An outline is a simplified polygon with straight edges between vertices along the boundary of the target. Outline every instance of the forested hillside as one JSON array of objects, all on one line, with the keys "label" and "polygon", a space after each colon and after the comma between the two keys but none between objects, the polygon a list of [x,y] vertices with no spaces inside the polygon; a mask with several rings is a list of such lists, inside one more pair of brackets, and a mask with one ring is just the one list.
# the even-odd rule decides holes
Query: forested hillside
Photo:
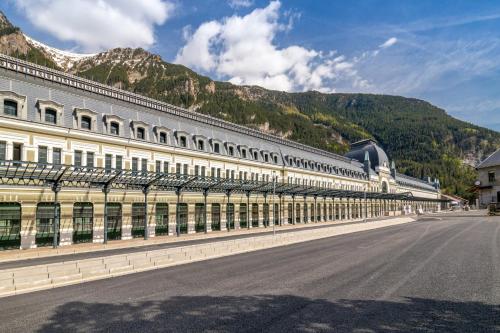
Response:
[{"label": "forested hillside", "polygon": [[401,172],[417,177],[438,177],[445,192],[470,198],[474,195],[468,191],[476,177],[474,168],[469,166],[500,147],[500,133],[455,119],[442,110],[425,101],[397,96],[362,94],[325,94],[317,92],[291,93],[267,90],[259,87],[238,86],[225,82],[219,82],[198,74],[186,67],[165,62],[158,56],[141,49],[115,49],[62,66],[52,61],[49,53],[27,42],[26,47],[13,47],[9,40],[24,38],[18,28],[2,25],[0,19],[0,51],[8,54],[70,72],[74,74],[155,98],[179,106],[258,129],[320,148],[342,154],[348,150],[349,143],[366,138],[373,138],[381,144]]}]

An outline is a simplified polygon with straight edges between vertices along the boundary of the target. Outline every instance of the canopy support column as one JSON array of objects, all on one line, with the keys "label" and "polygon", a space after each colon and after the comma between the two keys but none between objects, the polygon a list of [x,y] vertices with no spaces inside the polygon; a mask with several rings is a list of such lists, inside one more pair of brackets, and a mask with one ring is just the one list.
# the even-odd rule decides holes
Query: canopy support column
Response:
[{"label": "canopy support column", "polygon": [[207,205],[208,189],[204,189],[203,193],[204,199],[204,231],[206,235],[208,232],[207,215]]},{"label": "canopy support column", "polygon": [[[226,193],[227,197],[226,212],[226,227],[228,232],[230,232],[231,226],[231,218],[229,212],[229,208],[231,191],[229,190],[227,190]],[[234,210],[233,209],[233,213],[234,215]],[[234,216],[232,217],[234,220]]]},{"label": "canopy support column", "polygon": [[176,231],[177,237],[180,237],[180,200],[181,188],[177,188],[175,192],[177,197],[176,210]]},{"label": "canopy support column", "polygon": [[104,237],[103,235],[104,240],[104,244],[107,244],[108,238],[108,213],[107,209],[108,205],[108,195],[110,191],[110,189],[108,185],[105,185],[102,190],[104,194]]},{"label": "canopy support column", "polygon": [[143,189],[144,199],[145,212],[144,213],[144,239],[147,240],[148,240],[149,236],[148,219],[148,202],[147,198],[150,190],[149,186],[145,186]]},{"label": "canopy support column", "polygon": [[58,244],[58,232],[59,228],[60,220],[58,205],[58,194],[61,190],[61,186],[59,182],[55,182],[52,186],[52,190],[54,193],[54,212],[53,233],[53,248],[57,248]]},{"label": "canopy support column", "polygon": [[295,194],[292,194],[292,224],[295,225],[296,223],[295,216],[296,212],[295,201]]}]

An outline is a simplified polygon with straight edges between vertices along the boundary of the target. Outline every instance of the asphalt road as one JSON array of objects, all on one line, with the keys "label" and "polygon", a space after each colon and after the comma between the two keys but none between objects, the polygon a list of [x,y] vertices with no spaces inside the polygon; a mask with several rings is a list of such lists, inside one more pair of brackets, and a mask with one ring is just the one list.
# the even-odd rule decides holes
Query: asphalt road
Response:
[{"label": "asphalt road", "polygon": [[261,332],[500,332],[500,218],[456,215],[442,220],[426,219],[412,223],[238,255],[45,291],[0,299],[0,332]]}]

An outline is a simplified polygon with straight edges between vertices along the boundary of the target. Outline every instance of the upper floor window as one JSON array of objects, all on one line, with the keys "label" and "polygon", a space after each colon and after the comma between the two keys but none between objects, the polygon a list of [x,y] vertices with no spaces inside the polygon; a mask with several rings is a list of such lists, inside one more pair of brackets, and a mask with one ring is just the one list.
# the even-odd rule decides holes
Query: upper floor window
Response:
[{"label": "upper floor window", "polygon": [[38,149],[38,162],[44,164],[46,164],[48,161],[48,148],[45,146],[40,146]]},{"label": "upper floor window", "polygon": [[0,161],[6,160],[6,148],[7,146],[5,141],[0,141]]},{"label": "upper floor window", "polygon": [[97,128],[97,113],[91,110],[87,109],[74,108],[74,117],[73,124],[74,128],[77,128],[86,130],[91,131],[95,131]]},{"label": "upper floor window", "polygon": [[180,136],[179,139],[179,144],[180,146],[185,148],[186,146],[187,148],[187,138],[184,136]]},{"label": "upper floor window", "polygon": [[141,127],[137,127],[136,130],[136,138],[139,139],[144,140],[145,138],[145,129]]},{"label": "upper floor window", "polygon": [[15,161],[21,161],[22,159],[22,144],[18,143],[14,143],[13,146],[13,158],[11,158]]},{"label": "upper floor window", "polygon": [[45,122],[52,124],[57,124],[57,111],[53,109],[46,109],[45,112]]},{"label": "upper floor window", "polygon": [[167,136],[165,132],[160,132],[159,135],[158,139],[159,143],[167,143]]},{"label": "upper floor window", "polygon": [[204,141],[202,140],[198,140],[197,145],[198,150],[199,150],[203,151],[204,149]]},{"label": "upper floor window", "polygon": [[268,154],[264,154],[264,160],[265,162],[269,162],[269,158]]},{"label": "upper floor window", "polygon": [[27,115],[26,96],[23,96],[11,91],[0,91],[0,106],[3,110],[0,110],[0,114],[12,117],[17,117],[23,119],[27,119]]},{"label": "upper floor window", "polygon": [[220,147],[219,143],[214,143],[214,153],[220,153]]},{"label": "upper floor window", "polygon": [[245,149],[242,149],[241,152],[242,158],[247,158],[247,153]]},{"label": "upper floor window", "polygon": [[234,149],[231,145],[229,148],[228,146],[228,153],[230,156],[234,156]]},{"label": "upper floor window", "polygon": [[488,174],[488,181],[491,182],[495,182],[495,172],[493,171],[489,171]]},{"label": "upper floor window", "polygon": [[254,160],[258,160],[258,153],[256,152],[255,151],[253,155],[254,159]]},{"label": "upper floor window", "polygon": [[80,124],[80,128],[82,129],[91,130],[92,128],[92,121],[91,117],[87,116],[81,116]]},{"label": "upper floor window", "polygon": [[273,160],[276,165],[278,162],[278,157],[277,156],[273,156]]},{"label": "upper floor window", "polygon": [[62,163],[62,152],[61,148],[53,148],[53,155],[52,153],[53,158],[52,159],[54,160],[51,162],[55,165],[61,165]]},{"label": "upper floor window", "polygon": [[4,100],[4,114],[7,115],[17,117],[18,115],[18,104],[16,101],[8,100]]},{"label": "upper floor window", "polygon": [[112,121],[111,123],[110,121],[110,134],[116,135],[120,135],[120,124],[117,122],[116,121]]}]

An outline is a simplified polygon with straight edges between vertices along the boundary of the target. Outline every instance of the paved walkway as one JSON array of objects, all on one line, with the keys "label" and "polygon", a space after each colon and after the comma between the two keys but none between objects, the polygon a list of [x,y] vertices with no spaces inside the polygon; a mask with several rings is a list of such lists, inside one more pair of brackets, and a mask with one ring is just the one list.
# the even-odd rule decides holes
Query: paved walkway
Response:
[{"label": "paved walkway", "polygon": [[[201,233],[182,235],[180,237],[172,236],[160,236],[151,238],[147,240],[140,238],[125,240],[111,241],[107,244],[97,243],[90,243],[76,244],[57,248],[45,247],[23,250],[11,250],[0,252],[0,269],[57,262],[69,260],[76,260],[104,256],[102,255],[112,255],[145,251],[212,242],[217,241],[251,237],[258,235],[272,234],[272,227],[262,228],[241,229],[228,231],[213,231],[207,234]],[[359,223],[363,223],[363,220],[354,220],[346,221],[339,221],[276,226],[276,233],[280,233],[293,232],[298,230],[316,228],[322,228],[329,227],[333,225],[346,225]],[[367,222],[396,218],[393,216],[380,218],[368,219]],[[105,254],[101,252],[106,250]]]}]

